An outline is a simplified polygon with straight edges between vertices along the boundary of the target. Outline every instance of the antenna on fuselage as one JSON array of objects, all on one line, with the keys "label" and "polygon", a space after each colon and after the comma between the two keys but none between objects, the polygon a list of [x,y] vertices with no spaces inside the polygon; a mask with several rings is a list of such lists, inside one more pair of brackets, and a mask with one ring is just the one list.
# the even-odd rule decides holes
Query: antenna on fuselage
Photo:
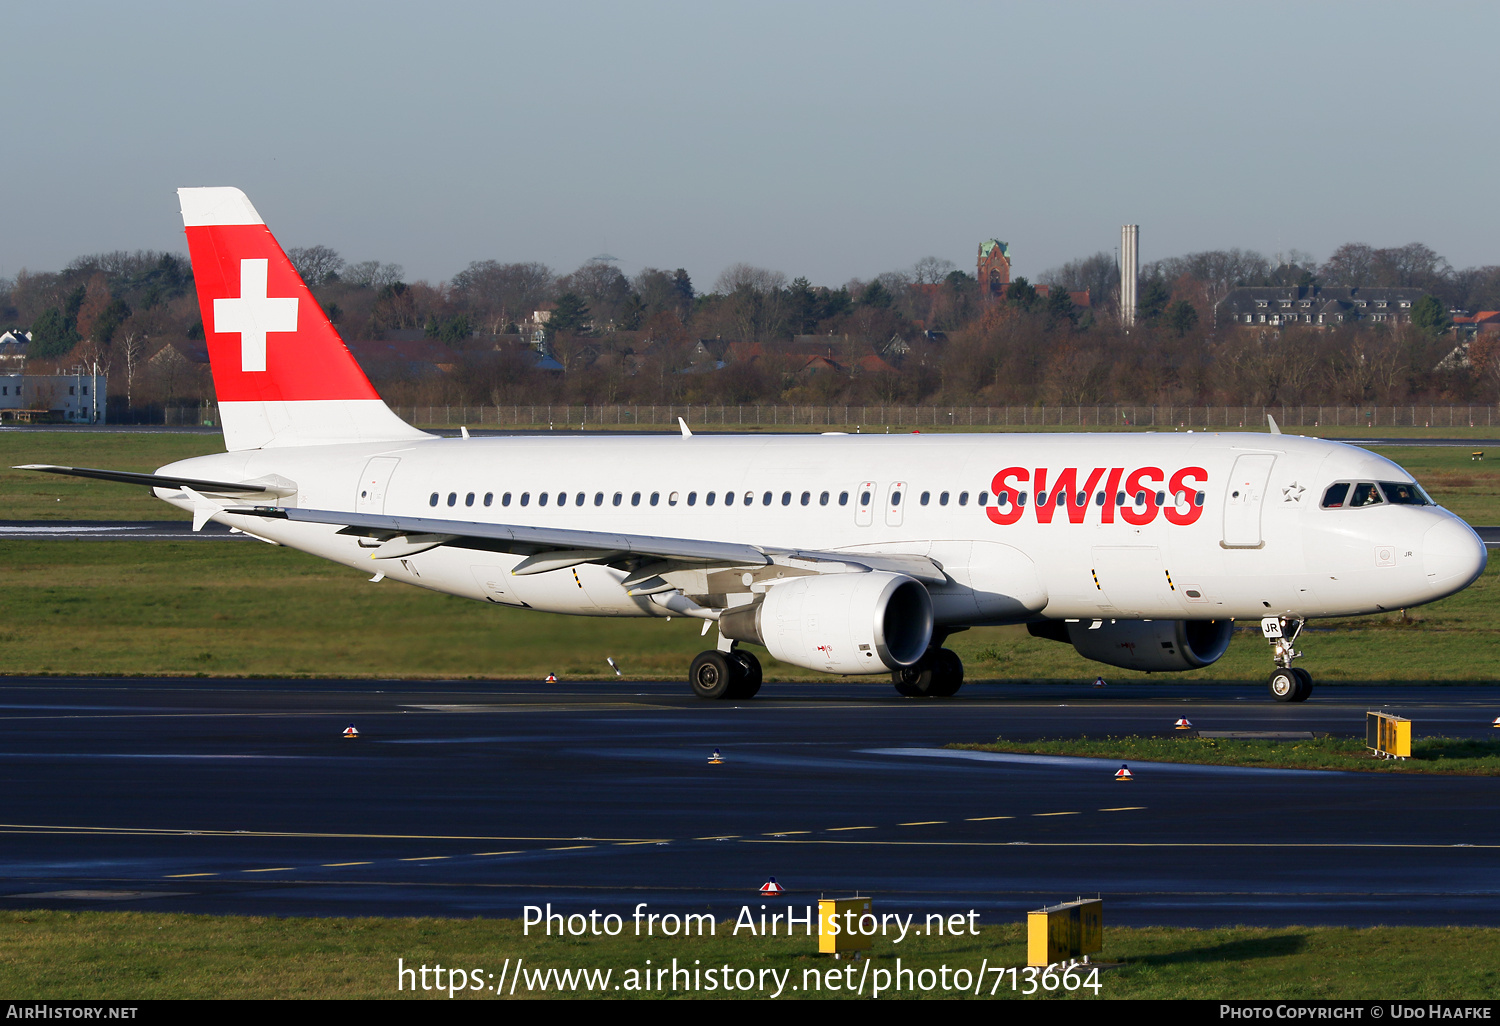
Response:
[{"label": "antenna on fuselage", "polygon": [[1270,433],[1274,435],[1280,435],[1282,432],[1273,416],[1268,413],[1267,417]]}]

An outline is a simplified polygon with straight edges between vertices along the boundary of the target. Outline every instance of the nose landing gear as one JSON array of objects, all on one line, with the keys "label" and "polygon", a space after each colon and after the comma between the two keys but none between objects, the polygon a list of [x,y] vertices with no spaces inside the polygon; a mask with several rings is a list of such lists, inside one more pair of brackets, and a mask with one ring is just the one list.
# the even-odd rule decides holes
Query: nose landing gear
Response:
[{"label": "nose landing gear", "polygon": [[1291,666],[1293,660],[1300,657],[1302,653],[1294,648],[1294,643],[1304,626],[1305,621],[1299,618],[1283,617],[1266,617],[1261,620],[1262,634],[1273,647],[1273,658],[1278,667],[1270,676],[1268,686],[1272,697],[1279,702],[1303,702],[1312,694],[1313,685],[1311,676],[1307,671]]}]

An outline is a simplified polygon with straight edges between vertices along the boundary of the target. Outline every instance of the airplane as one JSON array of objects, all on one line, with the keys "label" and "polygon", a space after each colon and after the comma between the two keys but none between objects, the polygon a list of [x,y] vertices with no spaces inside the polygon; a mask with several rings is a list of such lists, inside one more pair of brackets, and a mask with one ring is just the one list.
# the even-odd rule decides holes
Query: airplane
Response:
[{"label": "airplane", "polygon": [[195,531],[210,520],[374,575],[488,603],[583,616],[699,617],[717,641],[690,663],[689,684],[704,699],[746,699],[758,692],[763,673],[750,644],[793,666],[835,674],[889,675],[902,696],[948,697],[963,684],[963,664],[945,641],[972,626],[1025,624],[1032,635],[1067,643],[1090,660],[1141,671],[1180,671],[1209,666],[1226,653],[1236,621],[1258,621],[1273,656],[1268,688],[1278,702],[1304,701],[1313,689],[1294,644],[1308,619],[1372,614],[1432,602],[1469,586],[1486,567],[1486,547],[1467,523],[1440,506],[1396,463],[1358,447],[1312,438],[1250,432],[1110,434],[694,435],[684,422],[676,435],[438,437],[406,424],[383,402],[245,194],[233,187],[178,190],[227,451],[171,463],[152,475],[42,464],[17,468],[148,485],[156,496],[192,514]]}]

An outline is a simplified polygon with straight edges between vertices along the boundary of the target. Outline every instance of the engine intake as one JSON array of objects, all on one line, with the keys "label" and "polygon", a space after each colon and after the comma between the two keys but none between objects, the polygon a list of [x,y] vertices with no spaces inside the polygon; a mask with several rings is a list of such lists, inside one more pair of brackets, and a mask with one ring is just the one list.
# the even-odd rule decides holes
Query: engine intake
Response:
[{"label": "engine intake", "polygon": [[1033,636],[1068,642],[1085,658],[1128,669],[1151,671],[1182,671],[1208,666],[1223,656],[1232,638],[1233,621],[1225,620],[1106,620],[1093,628],[1094,621],[1065,622],[1055,620],[1029,624],[1028,629]]},{"label": "engine intake", "polygon": [[724,637],[761,644],[778,660],[809,669],[846,674],[874,674],[915,664],[930,646],[933,628],[932,601],[926,589],[913,578],[884,571],[799,577],[771,585],[759,605],[724,613],[719,622]]}]

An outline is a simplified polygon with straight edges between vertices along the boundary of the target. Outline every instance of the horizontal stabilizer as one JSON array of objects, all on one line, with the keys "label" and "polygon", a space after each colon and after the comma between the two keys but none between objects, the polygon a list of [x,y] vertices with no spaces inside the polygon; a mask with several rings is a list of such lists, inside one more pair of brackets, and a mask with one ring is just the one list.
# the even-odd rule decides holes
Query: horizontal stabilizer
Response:
[{"label": "horizontal stabilizer", "polygon": [[282,497],[297,494],[297,485],[284,479],[273,482],[220,482],[173,476],[98,469],[37,464],[16,466],[12,468],[140,485],[147,487],[181,489],[187,487],[203,493]]}]

